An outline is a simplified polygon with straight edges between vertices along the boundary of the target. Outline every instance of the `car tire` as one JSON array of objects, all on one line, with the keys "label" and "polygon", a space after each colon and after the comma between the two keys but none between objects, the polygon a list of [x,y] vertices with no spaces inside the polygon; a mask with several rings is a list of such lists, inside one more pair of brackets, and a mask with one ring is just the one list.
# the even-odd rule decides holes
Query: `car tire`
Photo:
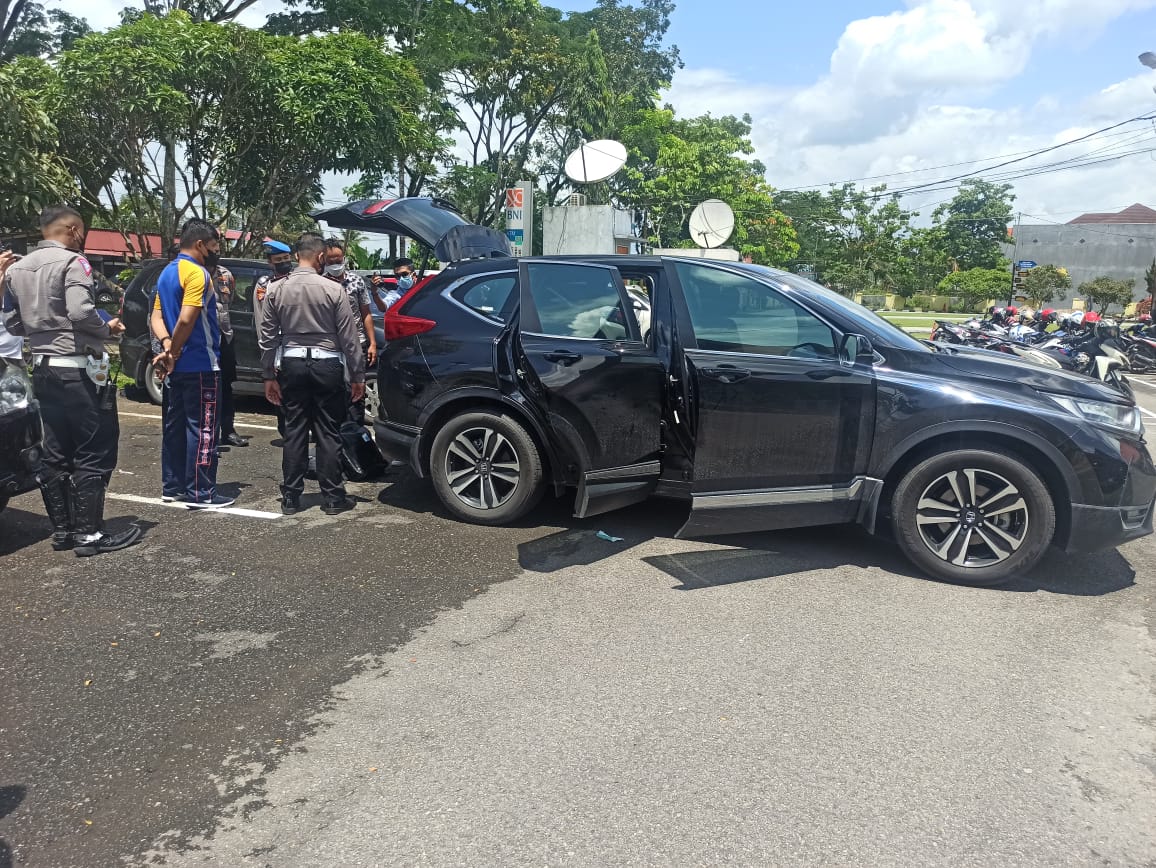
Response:
[{"label": "car tire", "polygon": [[542,462],[538,447],[523,426],[508,415],[499,412],[475,411],[454,417],[441,427],[434,439],[430,455],[430,473],[436,493],[443,504],[455,517],[472,523],[495,526],[513,522],[525,515],[539,502],[545,490]]},{"label": "car tire", "polygon": [[150,402],[159,406],[163,404],[163,389],[162,382],[157,375],[155,367],[150,364],[145,364],[141,378],[137,381],[140,387],[147,396]]},{"label": "car tire", "polygon": [[906,474],[896,487],[891,505],[894,535],[907,558],[924,573],[951,582],[981,586],[995,585],[1036,565],[1052,542],[1056,526],[1055,505],[1045,483],[1030,467],[1007,455],[977,449],[940,453],[919,463]]}]

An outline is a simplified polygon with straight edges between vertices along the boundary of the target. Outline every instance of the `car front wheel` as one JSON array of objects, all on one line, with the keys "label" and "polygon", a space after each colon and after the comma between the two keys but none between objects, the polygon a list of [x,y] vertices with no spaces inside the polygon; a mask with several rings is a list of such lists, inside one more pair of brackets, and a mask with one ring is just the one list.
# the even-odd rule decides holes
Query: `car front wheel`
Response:
[{"label": "car front wheel", "polygon": [[161,379],[158,375],[155,367],[151,364],[146,364],[142,377],[143,382],[141,384],[149,399],[152,403],[159,406],[163,404],[163,384]]},{"label": "car front wheel", "polygon": [[981,586],[997,584],[1018,573],[1026,572],[1038,562],[1052,541],[1055,530],[1055,507],[1046,485],[1035,472],[1013,458],[984,450],[966,450],[944,453],[928,458],[910,470],[897,486],[892,502],[892,519],[895,536],[907,557],[921,570],[939,579]]},{"label": "car front wheel", "polygon": [[462,520],[485,525],[502,525],[524,516],[539,501],[544,491],[542,462],[537,446],[526,430],[508,415],[499,412],[475,411],[453,418],[438,431],[430,450],[430,471],[433,484],[440,500],[451,513]]}]

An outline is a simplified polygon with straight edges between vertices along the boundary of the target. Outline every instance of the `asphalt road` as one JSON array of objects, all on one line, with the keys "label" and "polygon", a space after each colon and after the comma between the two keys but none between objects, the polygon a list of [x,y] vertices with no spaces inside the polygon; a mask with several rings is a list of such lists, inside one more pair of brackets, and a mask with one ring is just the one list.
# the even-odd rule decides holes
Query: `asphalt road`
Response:
[{"label": "asphalt road", "polygon": [[[129,864],[302,866],[606,864],[1149,865],[1156,863],[1156,592],[1156,543],[1149,537],[1115,552],[1072,558],[1052,554],[1041,568],[1001,589],[978,590],[919,579],[892,548],[845,527],[727,539],[721,544],[674,541],[680,511],[656,503],[586,521],[571,520],[565,503],[548,503],[522,528],[495,530],[458,524],[444,517],[427,488],[398,470],[383,483],[352,486],[358,509],[332,519],[314,509],[288,519],[275,512],[279,457],[270,416],[244,414],[253,443],[222,458],[222,488],[239,493],[245,514],[196,514],[159,504],[158,413],[145,405],[122,402],[122,461],[109,504],[110,524],[138,519],[149,531],[135,549],[84,561],[52,552],[38,496],[19,497],[0,522],[0,866],[96,866]],[[1136,389],[1156,429],[1156,384]],[[615,544],[596,537],[599,528],[625,539]]]}]

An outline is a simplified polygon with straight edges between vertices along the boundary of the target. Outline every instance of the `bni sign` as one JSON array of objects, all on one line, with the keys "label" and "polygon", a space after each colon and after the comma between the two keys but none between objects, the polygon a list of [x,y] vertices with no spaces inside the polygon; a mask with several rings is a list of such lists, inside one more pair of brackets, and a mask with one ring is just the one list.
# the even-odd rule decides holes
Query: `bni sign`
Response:
[{"label": "bni sign", "polygon": [[529,181],[521,181],[516,187],[505,189],[505,230],[513,256],[527,256],[531,251],[533,212],[533,188]]}]

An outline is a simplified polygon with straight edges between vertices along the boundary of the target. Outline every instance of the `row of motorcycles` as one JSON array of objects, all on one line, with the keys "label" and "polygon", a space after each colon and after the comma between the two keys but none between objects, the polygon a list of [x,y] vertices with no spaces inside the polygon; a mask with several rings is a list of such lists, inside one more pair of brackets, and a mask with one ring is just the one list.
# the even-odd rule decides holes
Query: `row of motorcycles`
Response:
[{"label": "row of motorcycles", "polygon": [[1047,308],[1038,312],[993,306],[982,319],[978,317],[964,322],[935,321],[930,341],[977,348],[1010,354],[1041,366],[1081,373],[1107,382],[1118,383],[1121,373],[1156,373],[1156,326],[1149,315],[1142,315],[1136,322],[1121,324],[1096,313],[1079,311],[1063,314]]}]

